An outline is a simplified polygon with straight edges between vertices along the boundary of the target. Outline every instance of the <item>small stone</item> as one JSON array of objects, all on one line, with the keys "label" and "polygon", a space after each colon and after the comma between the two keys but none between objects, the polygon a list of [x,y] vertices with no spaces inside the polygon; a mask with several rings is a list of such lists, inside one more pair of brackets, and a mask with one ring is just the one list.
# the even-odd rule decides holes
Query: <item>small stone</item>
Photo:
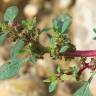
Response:
[{"label": "small stone", "polygon": [[59,5],[61,9],[69,7],[70,3],[71,5],[72,0],[59,0]]},{"label": "small stone", "polygon": [[4,3],[10,3],[12,1],[10,0],[3,0]]},{"label": "small stone", "polygon": [[31,18],[35,16],[36,14],[37,16],[38,11],[38,7],[35,5],[30,4],[26,5],[24,9],[24,13],[27,18]]}]

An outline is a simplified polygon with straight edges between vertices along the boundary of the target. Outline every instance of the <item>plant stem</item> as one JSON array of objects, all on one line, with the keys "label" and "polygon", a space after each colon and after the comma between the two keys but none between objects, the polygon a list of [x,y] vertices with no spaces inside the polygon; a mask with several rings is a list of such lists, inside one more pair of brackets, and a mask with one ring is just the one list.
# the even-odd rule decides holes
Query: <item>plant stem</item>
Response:
[{"label": "plant stem", "polygon": [[93,66],[89,63],[85,63],[83,67],[81,68],[80,69],[77,74],[76,78],[77,80],[81,77],[80,76],[85,69],[90,68]]},{"label": "plant stem", "polygon": [[84,50],[86,51],[79,50],[75,50],[77,51],[73,51],[61,53],[63,56],[70,57],[95,57],[96,55],[96,50]]}]

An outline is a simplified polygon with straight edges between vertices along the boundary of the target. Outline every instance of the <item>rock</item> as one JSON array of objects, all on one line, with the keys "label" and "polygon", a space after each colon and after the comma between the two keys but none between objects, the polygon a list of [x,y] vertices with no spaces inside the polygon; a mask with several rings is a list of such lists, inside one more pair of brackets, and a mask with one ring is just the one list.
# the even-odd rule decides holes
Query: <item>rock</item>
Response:
[{"label": "rock", "polygon": [[59,7],[62,9],[67,8],[69,7],[72,1],[73,0],[58,0]]},{"label": "rock", "polygon": [[36,14],[37,16],[38,10],[39,12],[38,6],[30,4],[29,4],[27,5],[26,5],[24,9],[24,13],[27,18],[31,18],[35,16]]},{"label": "rock", "polygon": [[41,87],[43,86],[39,85],[41,84],[37,82],[30,79],[26,79],[22,78],[24,79],[17,78],[19,79],[14,79],[3,81],[0,85],[0,96],[43,96],[48,95],[44,93],[46,92],[42,92],[45,90],[43,89],[41,89],[45,86]]}]

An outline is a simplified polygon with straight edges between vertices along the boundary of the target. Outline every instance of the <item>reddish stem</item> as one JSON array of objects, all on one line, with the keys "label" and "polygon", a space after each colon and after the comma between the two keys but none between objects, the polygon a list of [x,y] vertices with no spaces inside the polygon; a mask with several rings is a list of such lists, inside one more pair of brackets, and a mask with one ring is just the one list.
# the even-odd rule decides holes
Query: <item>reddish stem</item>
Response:
[{"label": "reddish stem", "polygon": [[[63,53],[62,55],[68,57],[95,57],[96,55],[96,50],[84,50],[86,51],[82,50],[84,51],[80,50],[75,50],[77,51],[72,51]],[[78,73],[77,74],[76,78],[77,80],[81,77],[80,76],[85,69],[88,68],[95,70],[96,68],[95,66],[95,68],[91,68],[93,67],[93,65],[89,63],[85,63],[83,67],[81,68],[80,69]]]},{"label": "reddish stem", "polygon": [[84,63],[84,66],[80,68],[79,72],[77,74],[77,78],[76,76],[77,80],[81,77],[80,76],[85,69],[90,68],[91,69],[93,65],[89,63]]},{"label": "reddish stem", "polygon": [[80,50],[75,50],[77,51],[72,51],[63,53],[64,56],[69,57],[95,57],[96,55],[96,50],[88,50],[84,51]]},{"label": "reddish stem", "polygon": [[81,74],[86,68],[91,68],[93,65],[89,63],[85,63],[84,65],[80,70]]}]

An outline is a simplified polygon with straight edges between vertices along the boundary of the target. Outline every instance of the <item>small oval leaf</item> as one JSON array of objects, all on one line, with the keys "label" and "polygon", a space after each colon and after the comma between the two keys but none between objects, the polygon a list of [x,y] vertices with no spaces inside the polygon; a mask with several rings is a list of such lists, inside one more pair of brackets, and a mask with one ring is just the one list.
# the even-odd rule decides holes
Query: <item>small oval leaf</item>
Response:
[{"label": "small oval leaf", "polygon": [[14,20],[18,13],[18,8],[15,6],[11,6],[10,8],[9,6],[5,12],[4,17],[4,21],[11,22]]},{"label": "small oval leaf", "polygon": [[59,16],[53,20],[53,25],[54,31],[60,33],[65,33],[63,34],[67,33],[69,28],[72,23],[72,18],[69,14],[65,14],[60,16]]},{"label": "small oval leaf", "polygon": [[62,74],[60,78],[63,82],[65,80],[69,80],[68,76],[66,74],[63,74],[63,76]]},{"label": "small oval leaf", "polygon": [[69,47],[67,46],[63,46],[60,50],[59,52],[62,53],[67,51]]},{"label": "small oval leaf", "polygon": [[16,75],[18,72],[21,66],[21,65],[23,62],[22,61],[24,60],[19,59],[15,60],[17,59],[14,60],[10,63],[2,65],[0,68],[0,80],[3,80],[8,79]]},{"label": "small oval leaf", "polygon": [[57,85],[57,81],[53,82],[49,85],[49,91],[50,93],[54,91],[55,90]]},{"label": "small oval leaf", "polygon": [[18,40],[16,44],[15,43],[15,47],[14,45],[13,48],[11,50],[11,57],[15,57],[23,48],[25,43],[23,39],[19,39],[21,40]]},{"label": "small oval leaf", "polygon": [[32,55],[29,59],[29,61],[33,64],[37,63],[36,62],[36,58],[35,55]]},{"label": "small oval leaf", "polygon": [[0,44],[3,44],[8,34],[7,32],[1,35],[0,36]]}]

